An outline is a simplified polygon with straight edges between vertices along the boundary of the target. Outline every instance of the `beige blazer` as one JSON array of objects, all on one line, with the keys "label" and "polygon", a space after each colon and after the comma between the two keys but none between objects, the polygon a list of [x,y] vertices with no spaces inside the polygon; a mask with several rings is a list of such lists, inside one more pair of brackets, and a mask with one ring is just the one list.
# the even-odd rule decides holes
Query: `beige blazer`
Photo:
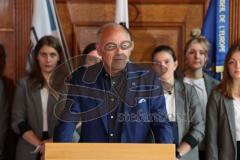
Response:
[{"label": "beige blazer", "polygon": [[235,121],[233,105],[233,100],[225,97],[221,95],[218,91],[213,90],[209,98],[207,106],[206,129],[206,159],[209,160],[236,160],[236,153],[237,145],[236,140],[235,125]]}]

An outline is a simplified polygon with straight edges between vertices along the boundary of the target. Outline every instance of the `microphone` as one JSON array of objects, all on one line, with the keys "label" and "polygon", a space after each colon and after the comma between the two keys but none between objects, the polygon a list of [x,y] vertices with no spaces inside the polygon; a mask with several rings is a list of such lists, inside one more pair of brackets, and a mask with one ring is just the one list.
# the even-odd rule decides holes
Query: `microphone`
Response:
[{"label": "microphone", "polygon": [[170,90],[168,91],[167,91],[170,96],[172,93],[172,91]]}]

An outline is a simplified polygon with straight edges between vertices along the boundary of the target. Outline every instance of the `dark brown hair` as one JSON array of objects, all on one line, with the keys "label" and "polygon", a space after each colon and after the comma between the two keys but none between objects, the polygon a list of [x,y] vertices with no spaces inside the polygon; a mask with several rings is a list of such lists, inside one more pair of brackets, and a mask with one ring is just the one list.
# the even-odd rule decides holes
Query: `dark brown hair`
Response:
[{"label": "dark brown hair", "polygon": [[229,98],[233,98],[232,91],[233,83],[233,79],[230,74],[229,70],[228,63],[230,59],[234,53],[240,51],[240,45],[233,45],[228,51],[228,52],[225,59],[224,65],[223,78],[219,85],[216,88],[222,95]]},{"label": "dark brown hair", "polygon": [[93,43],[89,43],[84,49],[82,53],[83,56],[82,57],[84,65],[86,62],[86,58],[89,53],[95,50],[96,50],[96,44],[94,41]]},{"label": "dark brown hair", "polygon": [[57,38],[56,38],[52,36],[43,36],[38,42],[35,48],[34,49],[32,54],[33,58],[32,57],[33,62],[32,69],[28,76],[29,78],[30,88],[33,89],[41,89],[44,85],[46,82],[42,74],[37,57],[38,57],[39,51],[42,47],[46,45],[47,46],[51,47],[55,49],[59,55],[60,59],[58,63],[58,65],[63,62],[64,58],[63,59],[63,54],[62,47],[60,43]]},{"label": "dark brown hair", "polygon": [[[169,46],[167,45],[160,45],[156,47],[153,51],[151,55],[152,61],[153,63],[154,61],[154,57],[158,54],[160,54],[158,53],[164,51],[167,52],[173,59],[175,63],[177,61],[177,57],[174,50]],[[182,77],[182,72],[179,67],[180,66],[178,66],[175,71],[174,74],[174,78],[179,79],[183,78]]]},{"label": "dark brown hair", "polygon": [[153,61],[155,56],[160,52],[164,51],[168,53],[172,56],[173,60],[176,61],[177,59],[176,55],[174,51],[170,46],[164,45],[160,45],[156,47],[153,51],[151,55],[152,57],[152,61]]}]

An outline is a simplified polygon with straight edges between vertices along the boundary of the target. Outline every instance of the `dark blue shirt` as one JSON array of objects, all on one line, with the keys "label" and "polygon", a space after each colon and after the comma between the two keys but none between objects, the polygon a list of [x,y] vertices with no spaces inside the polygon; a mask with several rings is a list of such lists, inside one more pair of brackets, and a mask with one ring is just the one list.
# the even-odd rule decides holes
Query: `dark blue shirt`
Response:
[{"label": "dark blue shirt", "polygon": [[124,83],[125,75],[125,71],[120,72],[119,74],[115,76],[111,76],[106,72],[105,71],[103,72],[104,76],[104,89],[107,91],[109,91],[118,97],[117,99],[111,99],[110,97],[106,97],[110,99],[107,100],[107,102],[111,102],[111,101],[115,100],[118,102],[116,103],[109,103],[108,105],[118,104],[116,105],[118,106],[107,106],[113,109],[107,116],[108,124],[108,141],[112,143],[115,142],[120,142],[121,140],[121,134],[122,126],[122,122],[118,120],[118,115],[119,113],[123,113],[124,101],[123,103],[118,95],[119,94],[121,94],[121,89],[125,82]]}]

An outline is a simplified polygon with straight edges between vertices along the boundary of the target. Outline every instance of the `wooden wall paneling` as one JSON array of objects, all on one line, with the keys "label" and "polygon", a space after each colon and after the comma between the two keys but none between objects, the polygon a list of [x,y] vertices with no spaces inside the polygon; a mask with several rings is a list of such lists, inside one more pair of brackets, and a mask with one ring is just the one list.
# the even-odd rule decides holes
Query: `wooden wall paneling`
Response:
[{"label": "wooden wall paneling", "polygon": [[74,27],[74,34],[76,39],[75,48],[75,55],[80,55],[83,50],[89,43],[96,42],[96,36],[98,29],[102,24],[90,24],[92,25],[86,24],[75,24]]},{"label": "wooden wall paneling", "polygon": [[2,44],[4,48],[5,52],[5,56],[4,54],[3,56],[1,52],[0,59],[1,66],[0,71],[2,76],[3,75],[6,91],[9,91],[10,96],[14,88],[13,84],[15,79],[15,58],[16,60],[14,53],[15,55],[14,44],[14,30],[8,29],[10,30],[4,31],[0,29],[0,44]]},{"label": "wooden wall paneling", "polygon": [[57,10],[60,20],[60,22],[62,26],[64,34],[68,48],[69,48],[70,56],[73,56],[74,54],[74,44],[73,46],[74,42],[73,27],[70,15],[69,14],[68,3],[63,2],[59,1],[61,2],[56,3],[57,5]]},{"label": "wooden wall paneling", "polygon": [[14,22],[14,20],[13,22],[14,14],[14,1],[12,0],[0,0],[0,17],[1,21],[0,26],[1,31],[4,31],[4,29],[8,29],[11,28],[12,30]]},{"label": "wooden wall paneling", "polygon": [[[135,49],[132,55],[132,60],[137,61],[150,60],[150,51],[158,44],[167,44],[173,47],[178,55],[181,63],[184,61],[183,52],[185,42],[190,38],[190,33],[193,28],[201,28],[204,17],[209,0],[168,0],[170,1],[162,0],[129,0],[130,29],[133,33],[135,42]],[[114,21],[115,15],[115,1],[109,0],[97,1],[99,0],[57,0],[58,5],[66,5],[64,10],[59,7],[59,12],[66,13],[67,9],[69,16],[68,21],[69,27],[64,28],[66,32],[73,33],[74,55],[78,55],[86,45],[86,44],[95,40],[94,35],[98,27],[105,23]],[[73,31],[70,26],[73,25]],[[70,37],[70,34],[66,35]],[[145,40],[143,45],[143,40]]]},{"label": "wooden wall paneling", "polygon": [[16,59],[15,64],[15,72],[16,78],[17,80],[24,75],[25,72],[26,62],[30,49],[30,33],[32,16],[33,6],[33,0],[16,0],[15,3],[16,3],[15,14],[16,15],[15,20],[16,25],[15,32],[15,43],[16,41],[15,50],[15,55]]},{"label": "wooden wall paneling", "polygon": [[237,33],[236,32],[237,39],[236,43],[240,44],[240,17],[239,19],[240,15],[240,0],[238,0],[237,8],[236,19]]},{"label": "wooden wall paneling", "polygon": [[[13,96],[14,86],[14,82],[16,78],[15,75],[15,64],[16,60],[15,51],[15,9],[16,6],[14,0],[0,0],[0,21],[1,19],[0,26],[0,44],[3,46],[4,52],[0,52],[0,74],[2,77],[4,84],[6,97],[7,97],[9,105],[8,109],[10,114],[11,108],[11,101]],[[6,142],[6,156],[8,160],[12,160],[14,159],[16,142],[15,144],[16,139],[13,135],[13,133],[10,128],[9,126],[9,129],[7,133]]]},{"label": "wooden wall paneling", "polygon": [[[139,52],[142,49],[146,49],[147,53],[143,52],[144,55],[134,52],[132,56],[133,60],[150,60],[150,50],[152,51],[155,46],[161,44],[166,44],[172,46],[175,50],[180,60],[180,64],[183,63],[184,58],[183,56],[184,44],[189,38],[190,33],[193,28],[200,28],[202,24],[203,18],[205,13],[204,9],[205,4],[202,3],[198,4],[160,4],[162,3],[156,4],[152,4],[148,3],[144,4],[135,4],[130,4],[130,19],[131,29],[134,33],[134,26],[138,24],[142,24],[142,27],[148,27],[148,31],[142,34],[144,40],[144,34],[146,37],[149,32],[153,32],[151,37],[152,41],[149,43],[147,48],[142,47],[142,41],[136,42],[136,48],[139,48]],[[137,33],[132,35],[139,36]],[[148,46],[151,44],[152,47]],[[146,40],[143,42],[146,43]],[[140,55],[135,55],[135,54],[139,54]]]},{"label": "wooden wall paneling", "polygon": [[[160,4],[158,3],[165,4],[195,4],[204,3],[207,1],[205,0],[129,0],[129,3],[141,3],[148,4],[146,3],[155,4]],[[115,3],[115,1],[113,0],[100,0],[102,1],[96,0],[56,0],[57,3],[75,2],[76,3],[113,3],[111,2]]]},{"label": "wooden wall paneling", "polygon": [[14,11],[15,5],[13,0],[7,0],[9,1],[4,0],[0,0],[0,17],[1,21],[0,26],[0,43],[3,47],[4,52],[0,52],[0,75],[2,76],[5,86],[7,97],[11,100],[14,88],[15,72],[15,35],[14,37],[15,32],[14,28],[15,24],[14,19]]},{"label": "wooden wall paneling", "polygon": [[[111,22],[114,18],[115,14],[115,10],[114,7],[115,3],[116,2],[112,1],[108,3],[101,3],[98,1],[94,1],[97,3],[92,3],[91,0],[89,1],[85,1],[83,4],[81,0],[79,1],[66,1],[68,2],[57,1],[57,3],[60,15],[60,18],[65,20],[65,22],[70,25],[64,27],[66,39],[67,39],[69,43],[70,41],[72,45],[71,52],[72,50],[72,56],[75,56],[80,54],[83,49],[88,43],[92,42],[96,42],[96,39],[94,35],[99,27],[103,24],[107,22]],[[67,13],[68,17],[68,18],[64,18],[64,16],[62,16],[65,12],[65,17]],[[65,8],[65,10],[63,10],[63,5]],[[72,33],[72,36],[68,36],[71,35]]]},{"label": "wooden wall paneling", "polygon": [[176,52],[177,55],[182,52],[183,47],[180,47],[184,45],[184,36],[182,36],[185,31],[184,30],[184,24],[180,23],[153,23],[155,24],[148,23],[144,24],[140,23],[133,23],[135,24],[131,27],[134,43],[135,41],[135,48],[131,57],[132,60],[137,61],[150,61],[151,59],[151,53],[156,46],[161,45],[168,45],[173,46],[173,48]]},{"label": "wooden wall paneling", "polygon": [[228,2],[230,3],[229,8],[230,15],[229,22],[229,45],[236,44],[240,44],[240,17],[239,19],[240,13],[240,0],[233,0]]},{"label": "wooden wall paneling", "polygon": [[7,0],[9,1],[4,0],[0,0],[0,17],[1,21],[0,26],[0,43],[4,48],[6,56],[5,59],[3,55],[1,55],[1,59],[0,60],[2,65],[4,62],[5,66],[0,65],[2,66],[0,67],[5,67],[0,69],[0,70],[4,72],[0,74],[2,74],[8,78],[13,79],[15,78],[14,71],[15,65],[15,56],[13,56],[14,52],[15,52],[14,47],[14,14],[13,16],[14,10],[14,5],[13,0]]},{"label": "wooden wall paneling", "polygon": [[130,6],[130,20],[132,25],[136,22],[152,23],[168,23],[171,27],[171,23],[184,23],[186,28],[186,35],[184,36],[188,36],[192,28],[201,27],[204,15],[203,6],[202,4],[172,4],[142,4],[140,5],[136,4]]}]

